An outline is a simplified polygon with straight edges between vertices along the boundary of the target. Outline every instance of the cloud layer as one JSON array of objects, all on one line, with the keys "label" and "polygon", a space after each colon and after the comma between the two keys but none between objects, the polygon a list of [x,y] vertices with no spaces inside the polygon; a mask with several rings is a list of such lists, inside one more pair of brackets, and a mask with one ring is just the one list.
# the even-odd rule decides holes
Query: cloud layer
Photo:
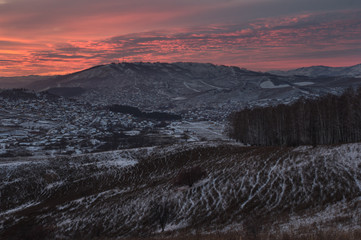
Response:
[{"label": "cloud layer", "polygon": [[121,61],[162,61],[167,62],[186,61],[207,62],[244,67],[256,70],[282,69],[321,64],[335,66],[361,63],[361,2],[350,0],[346,1],[326,0],[311,1],[281,0],[239,0],[203,0],[195,1],[187,0],[177,1],[153,0],[151,5],[145,0],[121,1],[106,0],[102,1],[90,0],[64,1],[52,0],[32,0],[30,5],[24,0],[2,1],[0,3],[0,76],[67,73],[100,64]]}]

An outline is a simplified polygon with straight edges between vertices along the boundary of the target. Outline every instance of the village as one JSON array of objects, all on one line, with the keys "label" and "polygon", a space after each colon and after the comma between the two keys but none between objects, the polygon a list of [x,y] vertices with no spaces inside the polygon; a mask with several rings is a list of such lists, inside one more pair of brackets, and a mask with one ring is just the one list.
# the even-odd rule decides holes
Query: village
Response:
[{"label": "village", "polygon": [[[138,118],[132,115],[114,112],[103,106],[94,106],[79,100],[56,97],[43,93],[28,92],[24,90],[3,90],[0,95],[0,157],[70,155],[137,147],[170,144],[178,142],[195,141],[223,138],[223,125],[207,121],[200,121],[190,122],[185,120],[169,121],[162,121],[155,119]],[[9,98],[9,91],[13,91]]]}]

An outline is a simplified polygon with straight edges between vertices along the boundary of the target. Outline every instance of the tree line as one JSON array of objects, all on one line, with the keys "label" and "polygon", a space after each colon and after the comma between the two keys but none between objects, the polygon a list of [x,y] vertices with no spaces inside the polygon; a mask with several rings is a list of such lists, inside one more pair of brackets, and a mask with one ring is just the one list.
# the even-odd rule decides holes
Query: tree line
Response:
[{"label": "tree line", "polygon": [[155,120],[164,121],[181,120],[181,116],[176,114],[161,112],[143,112],[136,107],[135,107],[124,105],[113,104],[113,105],[107,107],[110,111],[115,112],[126,114],[130,114],[136,117],[148,119],[153,119]]},{"label": "tree line", "polygon": [[268,145],[280,145],[293,146],[304,145],[333,144],[355,142],[361,141],[361,88],[355,89],[349,88],[340,96],[328,94],[317,99],[308,99],[302,98],[290,105],[281,105],[265,107],[247,108],[235,113],[231,114],[228,119],[228,133],[230,137],[246,144],[267,146]]}]

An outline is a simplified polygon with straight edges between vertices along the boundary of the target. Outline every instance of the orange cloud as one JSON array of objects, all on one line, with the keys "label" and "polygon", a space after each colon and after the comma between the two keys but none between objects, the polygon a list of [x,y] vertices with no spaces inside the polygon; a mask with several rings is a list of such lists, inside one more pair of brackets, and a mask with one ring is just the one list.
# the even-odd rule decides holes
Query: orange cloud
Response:
[{"label": "orange cloud", "polygon": [[[324,13],[302,14],[290,17],[257,19],[244,24],[212,24],[199,27],[176,28],[160,31],[151,31],[123,34],[108,38],[109,33],[114,32],[117,27],[120,33],[131,32],[130,28],[138,25],[140,29],[144,21],[149,20],[154,23],[172,19],[172,12],[165,12],[158,15],[154,13],[132,13],[116,16],[91,18],[84,16],[87,21],[72,22],[64,19],[62,27],[56,28],[56,24],[46,33],[40,34],[42,37],[22,38],[21,34],[10,37],[0,37],[0,76],[9,76],[35,74],[60,74],[72,72],[96,65],[119,61],[153,61],[172,62],[181,61],[210,62],[218,64],[235,65],[256,70],[285,69],[313,65],[343,66],[356,64],[361,62],[361,10]],[[97,31],[92,34],[92,29],[97,29],[107,25],[110,29],[104,31],[104,36]],[[178,12],[179,16],[189,14],[181,8]],[[32,34],[30,29],[24,36]]]}]

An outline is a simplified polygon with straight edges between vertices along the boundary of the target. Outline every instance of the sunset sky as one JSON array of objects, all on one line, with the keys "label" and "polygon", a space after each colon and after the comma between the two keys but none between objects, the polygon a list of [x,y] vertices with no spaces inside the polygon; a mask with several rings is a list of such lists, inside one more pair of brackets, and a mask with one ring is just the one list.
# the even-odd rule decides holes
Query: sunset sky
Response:
[{"label": "sunset sky", "polygon": [[250,69],[263,71],[275,69],[287,69],[313,65],[348,66],[361,63],[361,0],[355,0],[0,0],[0,76],[40,75],[61,74],[73,72],[97,65],[120,61],[169,62],[185,61],[190,62],[208,62],[216,64],[232,65]]}]

